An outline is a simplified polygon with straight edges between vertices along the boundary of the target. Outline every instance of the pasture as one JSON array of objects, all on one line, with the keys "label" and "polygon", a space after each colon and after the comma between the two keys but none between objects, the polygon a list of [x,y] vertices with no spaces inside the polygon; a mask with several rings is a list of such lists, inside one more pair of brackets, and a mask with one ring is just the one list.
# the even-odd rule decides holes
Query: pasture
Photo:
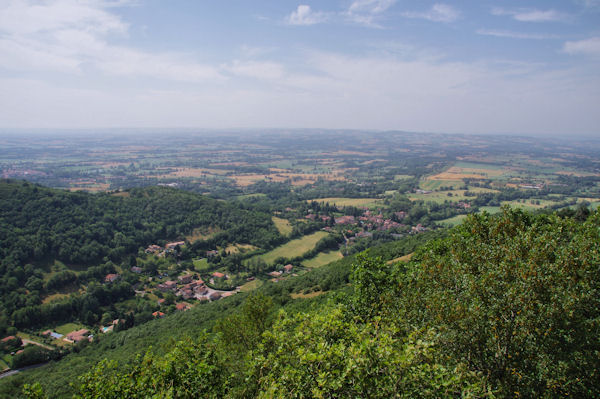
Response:
[{"label": "pasture", "polygon": [[338,251],[330,251],[328,252],[321,252],[316,256],[310,259],[304,260],[302,263],[302,265],[308,268],[317,268],[338,260],[344,256]]},{"label": "pasture", "polygon": [[268,263],[273,263],[275,259],[280,257],[291,258],[302,255],[312,249],[320,239],[328,235],[328,232],[319,231],[312,234],[296,239],[290,241],[264,254],[257,256]]},{"label": "pasture", "polygon": [[285,219],[280,218],[273,216],[272,219],[273,222],[280,233],[281,234],[285,236],[289,235],[292,231],[292,227],[289,221]]}]

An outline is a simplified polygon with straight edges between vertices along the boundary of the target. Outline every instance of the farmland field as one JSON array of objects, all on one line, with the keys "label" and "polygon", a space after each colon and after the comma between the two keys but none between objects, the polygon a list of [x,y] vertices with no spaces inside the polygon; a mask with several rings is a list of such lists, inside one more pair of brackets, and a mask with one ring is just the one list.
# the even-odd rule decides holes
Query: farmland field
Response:
[{"label": "farmland field", "polygon": [[341,259],[344,256],[338,251],[332,251],[328,252],[323,252],[312,258],[302,262],[302,265],[309,268],[313,268],[320,267],[337,260]]},{"label": "farmland field", "polygon": [[292,227],[289,221],[288,220],[276,217],[272,217],[272,219],[276,227],[280,233],[280,234],[285,235],[289,235],[292,231]]},{"label": "farmland field", "polygon": [[85,327],[81,324],[75,323],[67,323],[60,326],[58,326],[53,330],[63,335],[65,335],[75,330],[79,330]]},{"label": "farmland field", "polygon": [[240,291],[243,292],[248,292],[256,289],[262,286],[263,282],[259,279],[255,279],[255,280],[248,282],[247,282],[240,287]]},{"label": "farmland field", "polygon": [[461,189],[465,187],[464,183],[462,181],[454,180],[424,180],[420,182],[419,187],[422,189],[432,191],[440,189],[440,187],[451,187],[454,189]]},{"label": "farmland field", "polygon": [[330,205],[334,205],[338,207],[344,207],[348,206],[359,207],[384,206],[381,200],[374,198],[339,198],[333,197],[331,198],[322,198],[311,200],[320,203],[329,203]]},{"label": "farmland field", "polygon": [[443,220],[439,221],[440,224],[453,227],[461,223],[468,216],[464,215],[459,215]]},{"label": "farmland field", "polygon": [[291,241],[271,251],[259,256],[259,257],[269,264],[279,257],[292,258],[303,254],[312,249],[320,239],[328,235],[327,232],[319,231],[312,234]]}]

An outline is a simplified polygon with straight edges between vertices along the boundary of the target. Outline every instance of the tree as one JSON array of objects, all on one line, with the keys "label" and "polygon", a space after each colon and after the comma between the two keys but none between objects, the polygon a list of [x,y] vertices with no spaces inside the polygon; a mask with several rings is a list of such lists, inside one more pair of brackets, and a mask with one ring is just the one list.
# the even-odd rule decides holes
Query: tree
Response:
[{"label": "tree", "polygon": [[505,208],[500,216],[472,215],[447,239],[430,243],[413,257],[416,262],[402,282],[404,312],[401,316],[412,328],[435,328],[440,334],[440,347],[444,355],[466,363],[470,369],[483,373],[502,396],[545,397],[599,397],[600,387],[597,383],[600,372],[600,333],[600,247],[600,215],[597,211],[583,225],[572,219],[562,219],[556,216],[533,216],[522,211]]}]

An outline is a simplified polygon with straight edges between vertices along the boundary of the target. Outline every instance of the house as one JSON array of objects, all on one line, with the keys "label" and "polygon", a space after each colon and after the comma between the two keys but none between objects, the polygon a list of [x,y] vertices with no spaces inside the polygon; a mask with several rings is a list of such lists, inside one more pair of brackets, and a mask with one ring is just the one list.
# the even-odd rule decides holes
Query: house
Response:
[{"label": "house", "polygon": [[196,295],[195,296],[199,295],[203,295],[207,293],[208,292],[208,288],[206,286],[202,285],[199,285],[195,287],[194,286],[193,291]]},{"label": "house", "polygon": [[185,311],[189,309],[188,304],[184,303],[180,303],[176,304],[176,310],[179,311]]},{"label": "house", "polygon": [[2,339],[1,342],[4,343],[14,340],[18,339],[16,337],[11,335],[12,336],[8,336]]},{"label": "house", "polygon": [[105,282],[110,283],[117,281],[120,277],[120,275],[118,274],[110,273],[105,276]]},{"label": "house", "polygon": [[143,269],[142,268],[137,266],[133,266],[132,268],[131,266],[131,271],[138,274],[142,273]]},{"label": "house", "polygon": [[288,264],[284,266],[284,272],[287,273],[291,272],[293,268],[293,265],[289,264]]},{"label": "house", "polygon": [[159,306],[163,306],[162,305],[165,301],[165,299],[163,298],[160,299],[159,298],[157,302]]},{"label": "house", "polygon": [[282,272],[278,271],[274,271],[267,273],[269,276],[275,277],[278,277],[282,275]]},{"label": "house", "polygon": [[206,256],[209,257],[217,256],[219,254],[218,250],[211,250],[206,252]]},{"label": "house", "polygon": [[156,245],[153,244],[146,248],[145,253],[156,253],[161,251],[162,249],[160,246]]},{"label": "house", "polygon": [[212,301],[215,301],[221,298],[221,293],[216,291],[214,291],[209,295],[209,299]]},{"label": "house", "polygon": [[88,333],[89,335],[89,330],[85,329],[79,329],[81,330],[73,331],[65,336],[66,337],[62,340],[73,343],[79,342],[85,340],[89,340]]},{"label": "house", "polygon": [[187,274],[185,275],[179,276],[178,279],[181,284],[187,284],[191,282],[193,278],[193,275],[191,274]]},{"label": "house", "polygon": [[226,275],[222,273],[218,272],[214,272],[212,275],[213,277],[218,278],[222,278],[226,277]]},{"label": "house", "polygon": [[335,223],[338,224],[353,224],[355,223],[355,219],[354,216],[349,215],[347,216],[343,216],[336,218],[335,219]]},{"label": "house", "polygon": [[158,311],[156,311],[152,313],[152,316],[155,318],[163,318],[165,315],[165,313]]}]

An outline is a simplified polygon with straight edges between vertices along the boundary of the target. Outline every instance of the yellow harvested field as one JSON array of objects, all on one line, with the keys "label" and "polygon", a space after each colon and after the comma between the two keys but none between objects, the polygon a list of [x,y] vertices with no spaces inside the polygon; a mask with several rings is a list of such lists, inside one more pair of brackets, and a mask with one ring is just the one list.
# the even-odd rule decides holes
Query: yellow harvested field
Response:
[{"label": "yellow harvested field", "polygon": [[289,221],[285,219],[279,218],[274,216],[271,218],[279,232],[283,235],[287,235],[291,233],[292,231],[292,227]]},{"label": "yellow harvested field", "polygon": [[315,183],[319,178],[326,180],[344,180],[344,177],[332,174],[317,174],[301,173],[279,172],[274,173],[264,174],[241,174],[229,176],[230,178],[234,179],[237,185],[243,187],[256,183],[258,181],[267,180],[275,182],[283,182],[290,179],[292,185],[299,186]]},{"label": "yellow harvested field", "polygon": [[169,178],[167,177],[179,177],[183,178],[188,177],[202,177],[208,175],[225,175],[231,172],[230,170],[218,169],[196,168],[178,168],[176,171],[163,175],[157,177]]},{"label": "yellow harvested field", "polygon": [[457,167],[453,166],[445,171],[432,176],[427,177],[427,179],[432,180],[461,180],[466,178],[469,179],[483,179],[500,176],[504,173],[502,170],[484,169],[469,168],[465,168]]},{"label": "yellow harvested field", "polygon": [[258,288],[263,285],[263,281],[259,280],[260,279],[255,279],[255,280],[248,282],[247,282],[240,287],[240,291],[243,292],[248,292]]}]

